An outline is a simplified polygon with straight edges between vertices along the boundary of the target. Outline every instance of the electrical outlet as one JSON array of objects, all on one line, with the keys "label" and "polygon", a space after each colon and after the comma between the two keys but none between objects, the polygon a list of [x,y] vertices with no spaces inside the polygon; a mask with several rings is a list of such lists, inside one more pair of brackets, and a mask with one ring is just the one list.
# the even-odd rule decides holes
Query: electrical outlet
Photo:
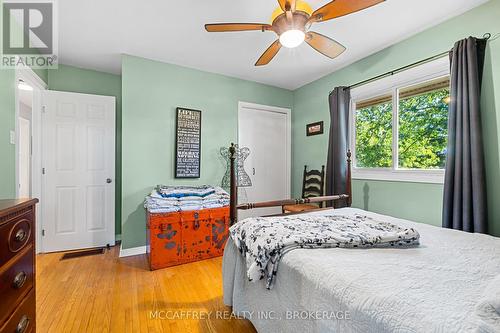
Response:
[{"label": "electrical outlet", "polygon": [[16,145],[15,144],[15,131],[10,131],[10,144]]}]

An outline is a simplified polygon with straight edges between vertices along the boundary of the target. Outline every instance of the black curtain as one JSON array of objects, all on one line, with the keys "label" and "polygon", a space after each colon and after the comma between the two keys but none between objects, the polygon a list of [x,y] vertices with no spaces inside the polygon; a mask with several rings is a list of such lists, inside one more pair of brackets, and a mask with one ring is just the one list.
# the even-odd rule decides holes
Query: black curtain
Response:
[{"label": "black curtain", "polygon": [[[348,140],[350,96],[350,88],[346,87],[337,87],[329,94],[330,118],[330,124],[329,141],[327,162],[326,183],[326,195],[346,194],[347,155]],[[334,204],[335,208],[347,207],[347,200],[337,200]],[[328,206],[332,206],[332,202],[328,202]]]},{"label": "black curtain", "polygon": [[472,232],[487,233],[487,204],[483,142],[480,109],[480,95],[486,40],[470,37],[456,43],[450,54],[451,66],[451,99],[449,107],[448,134],[448,146],[444,189],[443,212],[443,227]]}]

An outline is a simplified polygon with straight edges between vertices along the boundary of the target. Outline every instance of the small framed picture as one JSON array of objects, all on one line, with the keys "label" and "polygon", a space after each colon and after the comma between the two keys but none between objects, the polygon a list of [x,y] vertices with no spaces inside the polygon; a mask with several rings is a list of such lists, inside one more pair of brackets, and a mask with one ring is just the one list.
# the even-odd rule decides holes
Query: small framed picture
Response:
[{"label": "small framed picture", "polygon": [[318,122],[309,124],[306,125],[306,135],[309,136],[319,135],[324,133],[324,125],[323,121]]}]

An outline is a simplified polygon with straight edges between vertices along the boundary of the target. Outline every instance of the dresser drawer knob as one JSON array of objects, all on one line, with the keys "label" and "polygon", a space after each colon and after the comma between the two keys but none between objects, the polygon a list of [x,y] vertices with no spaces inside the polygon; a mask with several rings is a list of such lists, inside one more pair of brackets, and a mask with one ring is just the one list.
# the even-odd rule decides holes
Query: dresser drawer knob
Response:
[{"label": "dresser drawer knob", "polygon": [[16,329],[15,333],[24,333],[28,327],[29,325],[29,319],[27,315],[24,315],[19,322],[16,328]]},{"label": "dresser drawer knob", "polygon": [[15,277],[13,281],[13,286],[15,289],[19,289],[23,286],[27,279],[27,274],[24,272],[19,272]]},{"label": "dresser drawer knob", "polygon": [[19,242],[20,242],[24,241],[27,235],[26,231],[22,228],[18,230],[15,236],[15,240]]}]

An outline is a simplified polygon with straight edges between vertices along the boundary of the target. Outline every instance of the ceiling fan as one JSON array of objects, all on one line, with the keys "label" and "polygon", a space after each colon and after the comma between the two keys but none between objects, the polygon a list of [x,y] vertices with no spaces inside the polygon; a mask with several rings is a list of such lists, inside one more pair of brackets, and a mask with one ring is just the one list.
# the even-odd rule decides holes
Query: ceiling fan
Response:
[{"label": "ceiling fan", "polygon": [[273,15],[272,24],[244,23],[226,23],[206,24],[205,29],[209,32],[229,32],[252,31],[252,30],[265,32],[270,31],[275,32],[279,37],[261,56],[255,64],[255,66],[260,66],[268,64],[275,56],[282,46],[289,48],[297,47],[305,41],[307,43],[317,51],[332,59],[343,53],[346,49],[344,46],[332,39],[321,34],[309,30],[311,23],[322,22],[353,13],[381,3],[386,0],[334,0],[313,12],[311,8],[305,1],[297,0],[278,0],[279,6]]}]

